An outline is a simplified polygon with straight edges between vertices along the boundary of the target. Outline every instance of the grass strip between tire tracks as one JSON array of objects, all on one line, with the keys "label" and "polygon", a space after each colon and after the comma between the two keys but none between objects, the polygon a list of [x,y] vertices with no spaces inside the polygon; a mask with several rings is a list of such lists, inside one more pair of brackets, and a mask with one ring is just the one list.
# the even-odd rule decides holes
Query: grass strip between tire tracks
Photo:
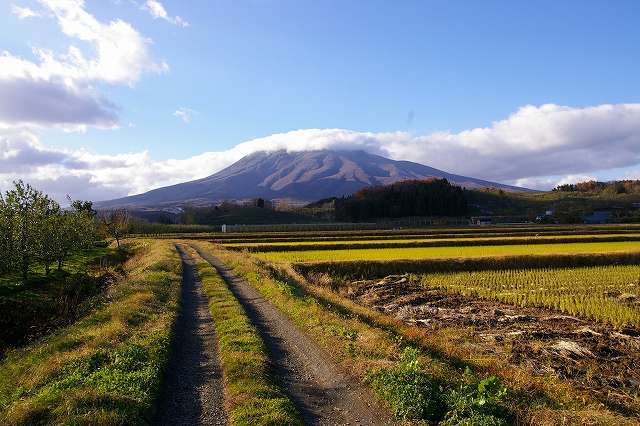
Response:
[{"label": "grass strip between tire tracks", "polygon": [[204,292],[208,299],[209,310],[212,316],[218,342],[221,365],[223,370],[225,403],[230,423],[236,425],[302,425],[302,420],[293,403],[276,384],[270,373],[270,364],[266,348],[256,329],[251,323],[242,307],[217,271],[192,249],[184,246],[195,261]]}]

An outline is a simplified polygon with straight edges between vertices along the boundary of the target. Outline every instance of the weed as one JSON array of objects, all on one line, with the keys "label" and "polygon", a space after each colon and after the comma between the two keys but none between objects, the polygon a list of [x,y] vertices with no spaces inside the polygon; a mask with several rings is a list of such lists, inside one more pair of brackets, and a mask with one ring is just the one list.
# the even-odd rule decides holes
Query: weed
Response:
[{"label": "weed", "polygon": [[383,400],[388,402],[396,417],[403,419],[418,419],[436,421],[441,419],[445,411],[444,403],[441,397],[442,388],[440,384],[422,371],[418,359],[419,351],[414,348],[407,348],[402,352],[401,360],[396,367],[389,369],[383,369],[372,372],[367,376],[367,381]]},{"label": "weed", "polygon": [[[492,376],[475,383],[465,383],[447,393],[445,399],[447,406],[447,412],[441,424],[446,425],[500,426],[507,425],[508,414],[501,405],[507,394],[507,390],[496,376]],[[466,377],[472,376],[468,371]]]},{"label": "weed", "polygon": [[[409,347],[404,349],[400,361],[395,367],[373,371],[368,375],[367,380],[382,399],[386,400],[397,417],[404,420],[425,420],[446,425],[503,426],[507,424],[508,413],[501,404],[508,391],[494,375],[475,383],[464,383],[455,388],[447,390],[446,385],[423,371],[419,361],[419,350]],[[467,378],[472,375],[466,373]]]}]

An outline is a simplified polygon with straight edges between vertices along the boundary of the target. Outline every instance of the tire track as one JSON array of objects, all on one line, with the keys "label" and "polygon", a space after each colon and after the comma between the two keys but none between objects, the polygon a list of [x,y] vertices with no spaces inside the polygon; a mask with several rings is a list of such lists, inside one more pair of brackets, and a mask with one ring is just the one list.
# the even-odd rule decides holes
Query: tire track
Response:
[{"label": "tire track", "polygon": [[193,261],[180,245],[175,245],[183,262],[183,280],[181,292],[181,304],[174,332],[171,356],[167,371],[163,393],[160,400],[158,413],[154,425],[227,425],[227,419],[223,402],[223,390],[222,373],[219,362],[215,332],[206,297],[203,293]]},{"label": "tire track", "polygon": [[275,375],[281,382],[301,413],[306,425],[380,425],[395,424],[390,414],[381,407],[368,389],[343,374],[327,354],[246,281],[233,273],[220,259],[196,246],[191,246],[218,271],[241,304],[252,322],[257,328],[270,353]]}]

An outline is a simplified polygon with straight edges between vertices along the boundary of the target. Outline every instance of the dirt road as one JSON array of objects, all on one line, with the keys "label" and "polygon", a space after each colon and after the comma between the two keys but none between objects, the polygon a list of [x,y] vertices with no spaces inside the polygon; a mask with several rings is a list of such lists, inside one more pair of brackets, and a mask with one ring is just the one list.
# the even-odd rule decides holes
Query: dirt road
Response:
[{"label": "dirt road", "polygon": [[193,245],[200,255],[218,270],[255,325],[269,350],[274,367],[274,373],[279,379],[303,416],[306,425],[361,425],[370,424],[381,425],[394,424],[392,417],[375,399],[368,389],[343,374],[327,354],[247,282],[236,275],[216,257],[197,246]]},{"label": "dirt road", "polygon": [[183,261],[182,305],[176,324],[174,339],[172,343],[172,354],[168,368],[164,391],[159,406],[159,411],[154,423],[160,425],[226,425],[227,421],[223,405],[222,374],[218,360],[217,345],[214,328],[206,298],[202,291],[193,262],[187,253],[178,244],[177,248]]}]

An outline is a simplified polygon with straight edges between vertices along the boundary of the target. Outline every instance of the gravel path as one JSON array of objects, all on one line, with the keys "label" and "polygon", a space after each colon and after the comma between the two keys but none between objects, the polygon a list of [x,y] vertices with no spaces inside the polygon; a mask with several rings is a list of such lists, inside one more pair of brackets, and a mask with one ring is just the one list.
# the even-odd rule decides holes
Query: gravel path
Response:
[{"label": "gravel path", "polygon": [[168,368],[164,391],[159,405],[159,409],[155,424],[162,425],[227,425],[223,402],[223,390],[221,369],[218,360],[217,345],[213,323],[208,307],[206,296],[203,294],[193,261],[180,245],[176,247],[182,259],[183,265],[183,282],[181,292],[182,301],[174,332],[174,339],[172,343],[172,354]]},{"label": "gravel path", "polygon": [[327,354],[246,281],[236,275],[216,257],[196,246],[193,246],[203,258],[218,270],[255,325],[269,350],[274,369],[274,374],[279,378],[303,416],[306,425],[380,425],[395,424],[389,413],[379,405],[368,389],[343,374]]}]

